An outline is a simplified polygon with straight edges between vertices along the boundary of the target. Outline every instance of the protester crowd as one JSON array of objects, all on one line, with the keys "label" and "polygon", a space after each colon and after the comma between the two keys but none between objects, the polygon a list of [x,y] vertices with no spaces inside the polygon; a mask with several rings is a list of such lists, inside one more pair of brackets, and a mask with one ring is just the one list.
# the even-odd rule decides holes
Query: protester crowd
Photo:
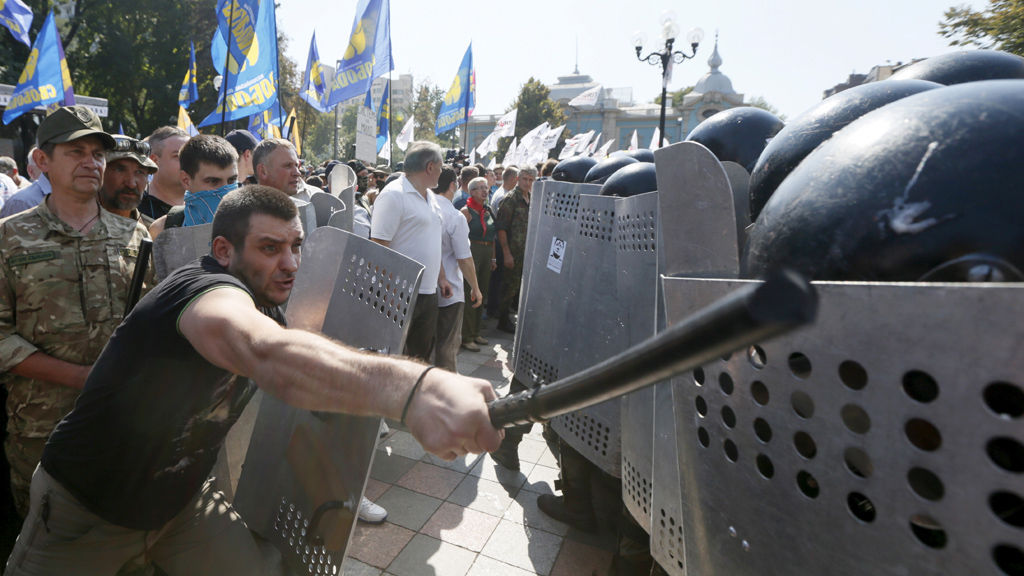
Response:
[{"label": "protester crowd", "polygon": [[[135,302],[127,301],[142,242],[172,228],[213,223],[216,231],[219,205],[237,190],[250,189],[255,198],[269,189],[282,192],[300,207],[318,193],[341,194],[331,189],[332,173],[344,164],[334,159],[316,167],[303,164],[290,141],[274,138],[259,140],[248,131],[236,130],[223,137],[208,135],[192,136],[177,127],[163,126],[143,140],[105,133],[97,116],[83,106],[59,108],[41,123],[23,175],[12,158],[0,157],[0,361],[6,392],[7,437],[4,444],[15,511],[27,527],[41,521],[48,533],[56,494],[82,500],[83,515],[97,510],[59,475],[69,466],[47,439],[58,437],[81,392],[92,388],[101,354]],[[497,328],[513,334],[522,272],[530,197],[539,167],[468,164],[465,157],[428,142],[412,142],[399,165],[370,167],[355,159],[344,163],[355,179],[355,232],[419,262],[425,268],[404,351],[407,356],[455,373],[459,348],[475,352],[488,343],[481,331],[483,317],[497,317]],[[387,511],[364,498],[358,514],[363,521],[383,522]],[[281,302],[253,297],[265,315],[284,322],[269,311]],[[160,292],[160,282],[149,269],[143,291]],[[473,440],[472,451],[498,448],[496,441],[486,446]],[[409,395],[405,411],[426,375],[425,370]],[[25,558],[26,548],[16,548],[12,558]]]}]

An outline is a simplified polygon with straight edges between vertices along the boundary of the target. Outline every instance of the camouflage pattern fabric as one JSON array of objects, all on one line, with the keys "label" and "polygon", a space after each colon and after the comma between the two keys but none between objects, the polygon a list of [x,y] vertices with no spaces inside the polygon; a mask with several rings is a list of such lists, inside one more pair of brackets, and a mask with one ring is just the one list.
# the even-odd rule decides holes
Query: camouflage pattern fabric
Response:
[{"label": "camouflage pattern fabric", "polygon": [[[518,300],[523,270],[523,264],[528,226],[529,204],[525,199],[521,190],[518,186],[503,199],[499,207],[497,225],[498,230],[505,230],[509,248],[514,260],[514,265],[511,270],[506,268],[498,314],[499,322],[506,321],[510,309]],[[499,247],[497,254],[498,265],[504,266],[504,252]]]},{"label": "camouflage pattern fabric", "polygon": [[46,440],[57,424],[72,408],[79,393],[77,389],[15,375],[9,371],[37,351],[74,364],[91,366],[122,319],[141,240],[149,237],[145,227],[139,223],[102,210],[98,221],[87,234],[82,234],[59,220],[44,203],[31,210],[0,220],[0,372],[0,381],[8,388],[6,452],[11,465],[12,490],[19,513],[27,513],[30,480]]}]

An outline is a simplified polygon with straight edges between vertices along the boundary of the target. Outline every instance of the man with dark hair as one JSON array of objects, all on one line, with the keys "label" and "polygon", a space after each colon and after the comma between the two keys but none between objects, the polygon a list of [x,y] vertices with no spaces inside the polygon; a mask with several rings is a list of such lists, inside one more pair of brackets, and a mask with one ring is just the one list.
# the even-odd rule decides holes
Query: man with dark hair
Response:
[{"label": "man with dark hair", "polygon": [[167,228],[198,225],[212,222],[214,214],[221,199],[228,193],[236,188],[239,175],[237,164],[238,157],[233,146],[226,139],[212,135],[200,135],[192,138],[182,146],[179,157],[181,182],[186,190],[183,206],[172,207],[165,216],[158,219],[149,227],[150,234],[154,238]]},{"label": "man with dark hair", "polygon": [[438,313],[438,290],[445,297],[450,297],[453,292],[441,266],[442,244],[442,222],[441,209],[430,189],[437,188],[443,165],[443,153],[439,146],[429,142],[420,141],[411,143],[406,153],[404,174],[384,188],[375,200],[371,229],[371,239],[417,261],[425,267],[405,346],[405,354],[429,362],[433,361]]},{"label": "man with dark hair", "polygon": [[148,176],[157,171],[157,165],[148,157],[149,151],[148,144],[126,136],[114,136],[115,148],[106,152],[106,167],[104,171],[102,184],[98,196],[99,202],[104,209],[123,217],[141,221],[145,226],[153,222],[137,210],[148,181]]},{"label": "man with dark hair", "polygon": [[253,154],[258,142],[253,134],[247,130],[233,130],[227,134],[225,138],[234,148],[237,154],[238,178],[239,182],[245,182],[247,178],[254,175],[253,162]]},{"label": "man with dark hair", "polygon": [[11,484],[16,508],[23,517],[29,512],[29,484],[48,437],[60,419],[72,409],[91,367],[125,312],[128,292],[141,241],[147,237],[144,225],[101,209],[97,201],[105,163],[105,151],[114,146],[114,139],[103,131],[99,118],[84,105],[58,108],[40,124],[37,135],[40,144],[39,163],[52,182],[52,192],[36,207],[0,221],[0,373],[8,391],[6,452],[11,468]]},{"label": "man with dark hair", "polygon": [[469,197],[468,186],[469,182],[481,175],[477,167],[473,166],[466,166],[459,171],[459,188],[455,195],[453,205],[456,210],[461,210],[465,205]]},{"label": "man with dark hair", "polygon": [[151,151],[150,157],[156,164],[158,168],[139,207],[142,213],[154,220],[166,214],[171,207],[183,204],[185,191],[180,178],[179,153],[180,149],[189,138],[188,134],[180,128],[172,126],[164,126],[154,131],[145,141],[150,145]]},{"label": "man with dark hair", "polygon": [[501,434],[490,426],[486,403],[496,396],[487,380],[467,378],[408,360],[358,352],[314,333],[283,328],[279,306],[288,299],[300,261],[303,233],[294,203],[280,191],[255,184],[237,189],[222,200],[214,220],[211,254],[175,271],[146,296],[117,330],[88,377],[80,402],[55,430],[33,478],[32,510],[7,565],[6,574],[115,574],[128,562],[145,557],[169,575],[265,574],[280,558],[266,560],[244,522],[207,480],[221,444],[255,389],[246,378],[277,398],[302,409],[402,418],[425,449],[446,459],[498,447]]}]

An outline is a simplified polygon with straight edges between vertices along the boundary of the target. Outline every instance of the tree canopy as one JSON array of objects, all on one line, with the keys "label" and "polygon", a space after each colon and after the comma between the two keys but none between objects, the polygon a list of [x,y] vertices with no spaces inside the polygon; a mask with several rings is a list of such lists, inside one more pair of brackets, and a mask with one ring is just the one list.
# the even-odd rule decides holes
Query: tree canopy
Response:
[{"label": "tree canopy", "polygon": [[964,6],[949,8],[945,13],[945,18],[939,25],[939,33],[944,37],[950,39],[950,46],[978,46],[984,48],[992,48],[1024,56],[1024,0],[989,0],[988,6],[984,10],[976,11]]},{"label": "tree canopy", "polygon": [[[518,95],[507,111],[517,109],[516,126],[514,136],[519,139],[529,131],[546,121],[552,128],[557,127],[565,123],[566,117],[563,111],[555,101],[550,98],[550,90],[542,81],[530,77],[522,86]],[[504,137],[499,144],[496,157],[500,159],[504,157],[512,140]],[[568,135],[564,130],[558,144],[553,148],[552,152],[559,150],[561,145]]]}]

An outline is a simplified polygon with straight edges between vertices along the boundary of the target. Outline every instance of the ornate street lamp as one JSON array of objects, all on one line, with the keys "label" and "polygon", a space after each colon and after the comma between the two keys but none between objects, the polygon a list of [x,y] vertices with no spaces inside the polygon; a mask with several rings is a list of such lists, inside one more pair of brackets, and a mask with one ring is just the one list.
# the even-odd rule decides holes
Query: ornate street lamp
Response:
[{"label": "ornate street lamp", "polygon": [[646,56],[642,56],[645,40],[644,35],[638,31],[632,38],[638,60],[647,62],[652,65],[660,65],[662,70],[662,85],[661,106],[659,126],[659,148],[664,144],[667,98],[667,85],[669,81],[673,64],[680,63],[695,56],[698,47],[703,38],[703,31],[699,28],[694,28],[687,33],[687,40],[691,48],[691,54],[688,55],[681,51],[673,51],[674,42],[679,32],[679,28],[675,21],[674,14],[666,10],[659,20],[661,27],[661,36],[664,41],[664,48],[659,51],[653,51]]}]

